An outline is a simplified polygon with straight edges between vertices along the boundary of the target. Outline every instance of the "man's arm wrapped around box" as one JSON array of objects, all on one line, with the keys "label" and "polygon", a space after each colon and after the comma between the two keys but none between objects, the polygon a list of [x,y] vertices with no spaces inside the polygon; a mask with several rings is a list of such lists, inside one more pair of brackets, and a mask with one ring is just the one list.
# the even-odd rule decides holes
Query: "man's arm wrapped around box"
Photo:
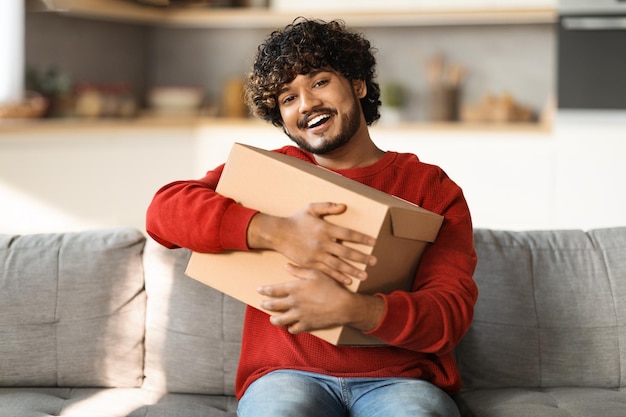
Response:
[{"label": "man's arm wrapped around box", "polygon": [[158,242],[169,248],[185,247],[197,252],[215,253],[230,250],[268,249],[280,252],[293,262],[297,264],[318,269],[339,282],[349,285],[353,276],[358,279],[366,279],[367,273],[350,262],[372,265],[377,261],[374,256],[343,244],[343,242],[374,246],[376,239],[362,233],[324,221],[325,216],[341,214],[346,209],[345,205],[331,202],[312,202],[289,217],[272,216],[241,205],[234,200],[218,194],[215,190],[224,169],[223,165],[196,181],[178,181],[167,185],[158,191],[148,211],[147,222],[148,233]]},{"label": "man's arm wrapped around box", "polygon": [[166,247],[172,249],[184,247],[193,251],[213,253],[229,250],[248,250],[246,238],[247,228],[251,218],[259,211],[242,206],[232,199],[219,195],[215,190],[224,167],[223,164],[197,180],[176,181],[166,185],[157,191],[147,211],[146,224],[147,233],[156,241]]}]

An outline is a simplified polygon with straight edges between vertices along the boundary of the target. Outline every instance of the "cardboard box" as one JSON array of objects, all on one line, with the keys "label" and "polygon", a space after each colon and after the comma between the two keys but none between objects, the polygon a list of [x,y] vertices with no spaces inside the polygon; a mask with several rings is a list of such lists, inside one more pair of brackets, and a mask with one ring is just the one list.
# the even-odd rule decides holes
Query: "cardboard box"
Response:
[{"label": "cardboard box", "polygon": [[[352,291],[362,293],[388,293],[396,289],[410,290],[419,259],[427,244],[434,241],[442,223],[443,217],[400,199],[310,163],[285,155],[240,144],[234,144],[217,188],[220,194],[233,198],[245,206],[276,216],[290,216],[311,202],[327,202],[346,203],[347,211],[340,215],[325,217],[327,221],[362,232],[378,239],[375,248],[359,245],[362,251],[373,254],[379,259],[375,267],[354,264],[369,273],[366,281],[354,280],[348,288]],[[293,280],[284,267],[288,260],[282,254],[267,250],[249,252],[235,251],[216,254],[192,253],[186,272],[187,275],[258,309],[263,297],[255,291],[258,286]],[[311,332],[315,335],[335,345],[382,345],[382,341],[345,326]]]}]

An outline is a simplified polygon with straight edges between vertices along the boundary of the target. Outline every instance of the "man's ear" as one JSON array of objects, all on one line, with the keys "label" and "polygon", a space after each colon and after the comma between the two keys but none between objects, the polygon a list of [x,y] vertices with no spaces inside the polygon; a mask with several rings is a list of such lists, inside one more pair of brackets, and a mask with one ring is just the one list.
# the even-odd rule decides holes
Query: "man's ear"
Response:
[{"label": "man's ear", "polygon": [[367,88],[366,84],[364,80],[352,80],[352,83],[353,89],[357,98],[361,99],[365,97],[367,93]]}]

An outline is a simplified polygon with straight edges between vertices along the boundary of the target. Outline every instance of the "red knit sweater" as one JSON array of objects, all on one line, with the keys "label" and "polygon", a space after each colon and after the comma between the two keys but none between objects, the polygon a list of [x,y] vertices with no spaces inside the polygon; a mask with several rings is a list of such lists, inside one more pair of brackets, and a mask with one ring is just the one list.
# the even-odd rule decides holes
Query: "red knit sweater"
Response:
[{"label": "red knit sweater", "polygon": [[[476,263],[470,214],[461,190],[440,168],[420,162],[416,155],[388,152],[383,158],[371,166],[340,170],[340,174],[417,204],[445,217],[436,242],[425,249],[415,278],[412,292],[397,291],[383,296],[386,303],[385,314],[378,326],[369,333],[388,343],[387,347],[336,347],[309,334],[292,335],[282,328],[271,325],[267,314],[251,307],[247,307],[244,325],[242,348],[236,383],[236,393],[239,399],[251,382],[276,369],[294,369],[346,377],[407,377],[428,380],[451,394],[460,389],[460,377],[451,352],[470,325],[477,296],[477,289],[472,277]],[[179,181],[167,185],[158,191],[147,212],[147,231],[157,241],[169,248],[184,247],[200,252],[219,252],[225,250],[249,250],[246,244],[246,231],[251,218],[256,212],[214,192],[223,168],[223,164],[198,181]],[[315,163],[312,156],[296,147],[288,146],[276,151]]]}]

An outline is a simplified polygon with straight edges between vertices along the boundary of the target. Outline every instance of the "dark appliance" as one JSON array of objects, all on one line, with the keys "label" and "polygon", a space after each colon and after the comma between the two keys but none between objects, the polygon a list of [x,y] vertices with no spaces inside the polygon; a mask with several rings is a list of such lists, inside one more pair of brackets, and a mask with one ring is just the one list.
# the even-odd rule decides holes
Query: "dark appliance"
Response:
[{"label": "dark appliance", "polygon": [[626,0],[559,0],[558,9],[559,14],[557,48],[557,92],[559,109],[626,109]]}]

